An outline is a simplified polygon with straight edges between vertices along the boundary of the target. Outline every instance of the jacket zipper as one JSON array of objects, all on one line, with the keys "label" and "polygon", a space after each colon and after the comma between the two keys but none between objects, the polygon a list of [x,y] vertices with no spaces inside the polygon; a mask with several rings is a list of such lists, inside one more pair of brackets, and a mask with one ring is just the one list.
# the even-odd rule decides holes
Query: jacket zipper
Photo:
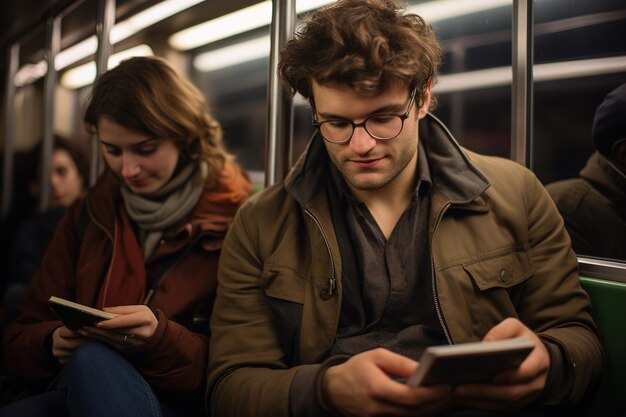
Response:
[{"label": "jacket zipper", "polygon": [[104,226],[96,220],[94,216],[92,215],[89,203],[85,201],[86,208],[89,215],[89,218],[91,222],[92,222],[102,230],[109,238],[112,242],[113,243],[115,242],[114,238]]},{"label": "jacket zipper", "polygon": [[[112,245],[112,249],[111,260],[106,274],[103,283],[108,288],[108,283],[112,270],[112,268],[116,251],[116,238],[118,226],[116,221],[114,225],[113,235],[111,235],[107,229],[103,225],[97,221],[91,213],[90,207],[87,201],[85,201],[86,207],[89,214],[90,221],[103,231],[111,241]],[[107,290],[105,287],[103,301],[107,300],[106,299],[106,294]]]},{"label": "jacket zipper", "polygon": [[434,240],[435,232],[446,210],[451,206],[449,202],[441,211],[437,219],[435,226],[433,230],[433,237],[431,240],[430,252],[431,274],[431,278],[433,298],[437,315],[445,336],[449,345],[453,344],[452,340],[444,320],[440,307],[436,285],[435,274],[434,262],[432,252],[433,244]]},{"label": "jacket zipper", "polygon": [[328,288],[328,297],[332,296],[336,289],[336,283],[334,262],[332,254],[328,240],[326,235],[320,223],[316,217],[307,209],[305,209],[305,213],[311,217],[317,226],[321,233],[328,252],[329,256],[331,260],[331,275],[329,279]]}]

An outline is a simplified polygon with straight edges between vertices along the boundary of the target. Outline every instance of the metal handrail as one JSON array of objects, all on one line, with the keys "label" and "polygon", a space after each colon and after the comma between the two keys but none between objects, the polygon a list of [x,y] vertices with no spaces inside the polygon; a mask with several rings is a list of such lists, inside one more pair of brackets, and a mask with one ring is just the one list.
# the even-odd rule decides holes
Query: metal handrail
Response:
[{"label": "metal handrail", "polygon": [[280,57],[280,51],[294,32],[296,15],[294,0],[273,0],[271,32],[270,66],[268,88],[268,108],[266,144],[265,186],[269,186],[282,180],[285,176],[291,164],[291,159],[293,115],[293,100],[288,94],[286,87],[280,82],[277,72],[278,64]]}]

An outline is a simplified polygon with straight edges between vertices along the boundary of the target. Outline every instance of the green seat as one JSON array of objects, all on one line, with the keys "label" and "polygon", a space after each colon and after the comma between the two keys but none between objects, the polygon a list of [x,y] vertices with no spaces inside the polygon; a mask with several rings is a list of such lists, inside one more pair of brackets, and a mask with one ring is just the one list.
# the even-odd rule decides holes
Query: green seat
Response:
[{"label": "green seat", "polygon": [[580,282],[591,298],[593,318],[598,327],[606,356],[606,369],[594,403],[592,415],[604,416],[617,415],[622,416],[626,415],[626,283],[593,278],[581,277]]}]

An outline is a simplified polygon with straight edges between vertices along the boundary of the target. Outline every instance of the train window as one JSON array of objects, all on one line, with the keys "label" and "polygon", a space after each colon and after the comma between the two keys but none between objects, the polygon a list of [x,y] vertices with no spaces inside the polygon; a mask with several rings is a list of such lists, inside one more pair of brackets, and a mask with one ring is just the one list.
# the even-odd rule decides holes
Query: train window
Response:
[{"label": "train window", "polygon": [[[461,7],[451,7],[447,0],[409,2],[409,10],[422,15],[435,29],[445,48],[445,61],[439,83],[434,90],[440,104],[434,113],[448,123],[459,141],[470,149],[508,157],[510,146],[510,78],[494,80],[489,71],[495,67],[501,72],[510,73],[511,51],[511,0],[491,0],[472,5],[466,10]],[[213,41],[210,45],[194,50],[192,56],[194,80],[210,98],[219,120],[223,123],[227,144],[245,168],[254,173],[263,174],[267,107],[268,58],[269,50],[268,27],[263,27],[229,39]],[[294,101],[294,128],[292,146],[292,162],[297,159],[313,133],[308,104],[298,95]],[[215,66],[218,54],[262,39],[251,51],[246,62],[222,68]]]},{"label": "train window", "polygon": [[[592,126],[596,109],[608,93],[626,82],[626,3],[616,0],[564,0],[542,1],[538,0],[533,3],[535,16],[534,27],[534,102],[531,167],[553,196],[564,218],[573,241],[573,246],[578,255],[626,260],[626,214],[624,207],[624,182],[613,182],[612,178],[621,176],[614,168],[620,165],[599,164],[590,156],[596,151],[592,137]],[[585,188],[585,197],[577,197]],[[611,199],[621,197],[621,203]]]},{"label": "train window", "polygon": [[38,27],[20,46],[19,60],[22,65],[15,77],[14,117],[15,119],[14,142],[15,152],[23,152],[32,148],[43,135],[43,81],[40,77],[45,73],[47,66],[39,64],[43,59],[43,50],[45,43],[45,27]]},{"label": "train window", "polygon": [[[116,0],[115,27],[111,32],[112,57],[153,54],[164,57],[189,76],[205,95],[217,118],[223,125],[225,142],[244,168],[250,172],[258,189],[264,184],[269,64],[271,1],[235,0],[227,2],[210,2],[198,0]],[[591,138],[591,126],[595,109],[609,91],[626,81],[626,6],[622,0],[534,0],[534,90],[532,139],[529,165],[544,184],[576,177],[594,150]],[[444,48],[444,60],[438,82],[432,91],[439,102],[433,113],[445,122],[462,146],[479,152],[508,158],[511,154],[512,0],[459,1],[455,0],[408,0],[409,11],[419,14],[432,25]],[[59,68],[59,85],[55,91],[54,131],[81,139],[88,139],[81,120],[81,109],[89,93],[93,75],[94,44],[89,52]],[[15,145],[17,150],[29,148],[43,135],[43,79],[41,74],[17,86],[15,101]],[[69,51],[94,38],[98,2],[76,1],[63,13],[61,45],[63,60]],[[292,162],[298,158],[313,133],[308,103],[298,96],[294,100]],[[45,33],[43,25],[20,41],[20,67],[27,63],[41,71]],[[297,0],[298,16],[333,0]],[[76,83],[73,77],[89,66],[92,76]],[[170,16],[148,16],[153,9],[163,10],[174,6]],[[140,30],[131,28],[137,22],[148,22]],[[601,257],[626,258],[605,254]],[[247,26],[234,29],[240,22]]]},{"label": "train window", "polygon": [[[267,85],[269,77],[269,55],[270,43],[268,26],[255,31],[244,38],[239,37],[198,50],[192,59],[194,71],[194,82],[208,97],[216,117],[222,125],[224,133],[224,140],[229,150],[237,156],[238,161],[245,169],[253,174],[257,187],[263,183],[266,126],[267,118]],[[224,54],[232,57],[232,48],[248,45],[256,43],[252,48],[260,56],[252,57],[246,54],[243,62],[232,65],[228,63],[221,64],[215,54]]]},{"label": "train window", "polygon": [[34,149],[43,136],[43,79],[38,79],[38,74],[45,73],[46,68],[39,64],[43,58],[43,50],[45,43],[45,27],[39,27],[23,40],[19,52],[19,60],[22,64],[22,70],[15,75],[15,95],[13,99],[13,174],[10,180],[11,184],[11,195],[12,203],[7,214],[6,230],[1,231],[10,236],[17,221],[21,216],[36,212],[37,196],[29,192],[29,184],[37,180],[32,169],[37,163],[39,156],[35,154]]},{"label": "train window", "polygon": [[450,7],[449,1],[420,2],[412,5],[411,10],[423,16],[426,21],[432,24],[436,33],[444,47],[444,60],[438,82],[433,91],[438,100],[438,107],[432,112],[445,122],[461,145],[478,152],[506,157],[510,156],[511,108],[511,21],[512,1],[495,1],[472,2],[462,5],[470,8],[464,11],[456,7]]},{"label": "train window", "polygon": [[[233,13],[227,14],[214,21],[176,34],[170,38],[170,44],[177,48],[190,48],[200,43],[199,38],[216,31],[218,27],[224,27],[216,33],[231,33],[225,38],[214,36],[204,40],[208,43],[193,50],[191,57],[194,83],[208,96],[218,120],[222,123],[225,141],[230,151],[234,153],[243,167],[250,173],[256,188],[262,188],[264,183],[265,165],[265,142],[267,119],[267,92],[269,76],[269,69],[271,2],[263,1]],[[313,132],[311,121],[307,105],[301,97],[296,97],[294,101],[294,117],[291,153],[291,161],[295,161],[304,149]],[[296,2],[296,9],[299,16],[330,1],[331,0],[309,0]],[[245,27],[244,33],[234,29],[242,20]]]},{"label": "train window", "polygon": [[53,131],[78,141],[86,153],[88,146],[88,137],[84,131],[81,119],[81,107],[85,94],[79,88],[90,84],[91,80],[83,76],[82,83],[77,81],[74,74],[78,72],[77,68],[83,67],[93,60],[91,50],[87,47],[95,37],[95,28],[98,10],[96,2],[81,2],[71,9],[63,16],[61,26],[61,52],[56,55],[55,66],[58,70],[57,85],[55,90],[54,107]]}]

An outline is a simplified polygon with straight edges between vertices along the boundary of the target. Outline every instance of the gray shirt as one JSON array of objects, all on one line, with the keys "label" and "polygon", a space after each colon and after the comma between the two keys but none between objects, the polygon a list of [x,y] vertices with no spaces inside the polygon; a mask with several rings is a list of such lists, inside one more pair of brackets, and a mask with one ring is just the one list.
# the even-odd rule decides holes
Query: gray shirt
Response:
[{"label": "gray shirt", "polygon": [[[347,202],[343,219],[348,237],[339,235],[339,239],[349,239],[354,263],[354,272],[343,276],[343,304],[351,308],[342,308],[337,338],[331,353],[351,355],[379,347],[383,347],[417,360],[426,346],[446,343],[434,306],[428,232],[428,222],[431,179],[426,152],[420,141],[418,149],[418,166],[415,182],[415,188],[409,205],[399,219],[387,240],[377,223],[365,204],[355,199],[339,172],[333,167],[332,180],[341,197]],[[347,256],[342,251],[342,261]]]}]

